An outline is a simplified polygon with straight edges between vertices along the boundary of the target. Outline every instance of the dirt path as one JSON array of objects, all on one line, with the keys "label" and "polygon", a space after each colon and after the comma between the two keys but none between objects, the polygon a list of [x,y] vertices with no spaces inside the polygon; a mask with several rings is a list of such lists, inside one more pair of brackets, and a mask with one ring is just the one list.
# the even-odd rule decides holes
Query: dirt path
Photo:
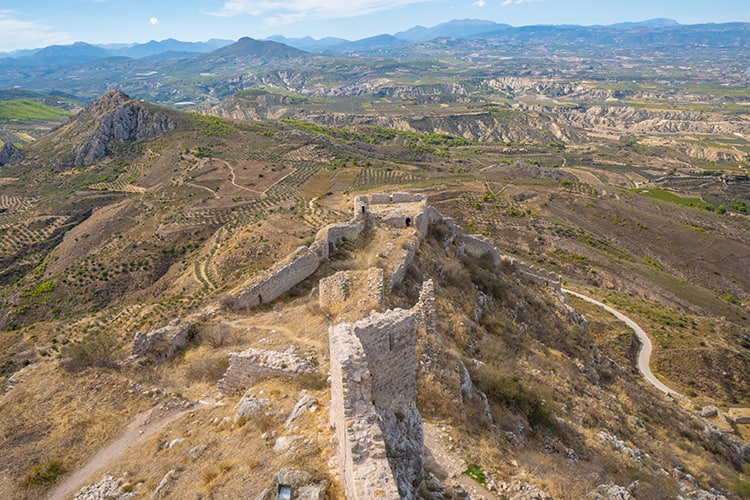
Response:
[{"label": "dirt path", "polygon": [[61,500],[75,493],[87,483],[99,479],[95,474],[105,467],[119,458],[130,448],[142,440],[154,434],[187,413],[204,404],[197,405],[193,404],[187,407],[181,407],[165,410],[161,406],[154,407],[139,414],[128,424],[121,436],[99,451],[82,467],[69,476],[49,493],[48,500]]},{"label": "dirt path", "polygon": [[231,184],[235,187],[242,190],[258,195],[264,194],[260,191],[255,190],[236,184],[236,175],[234,170],[230,163],[226,161],[222,161],[229,170],[230,174],[230,178],[229,179]]},{"label": "dirt path", "polygon": [[633,320],[611,307],[588,296],[562,288],[562,292],[572,295],[602,308],[616,317],[623,322],[635,332],[639,339],[641,344],[637,362],[638,368],[645,380],[662,392],[673,397],[687,401],[688,400],[685,396],[670,388],[663,383],[654,376],[650,369],[650,360],[652,349],[652,344],[649,338],[643,330]]},{"label": "dirt path", "polygon": [[457,483],[465,492],[469,493],[472,499],[494,499],[498,497],[463,473],[468,468],[463,459],[444,448],[442,432],[435,424],[423,422],[425,453],[425,466],[446,486],[451,482]]}]

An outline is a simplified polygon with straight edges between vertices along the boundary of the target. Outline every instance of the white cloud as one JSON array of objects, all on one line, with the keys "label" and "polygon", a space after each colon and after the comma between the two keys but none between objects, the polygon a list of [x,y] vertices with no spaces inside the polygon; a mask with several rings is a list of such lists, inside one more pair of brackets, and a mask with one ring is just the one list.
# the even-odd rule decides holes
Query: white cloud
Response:
[{"label": "white cloud", "polygon": [[301,20],[318,19],[337,19],[354,17],[417,3],[425,3],[431,0],[290,0],[226,0],[222,8],[218,11],[209,14],[220,16],[233,16],[247,14],[258,17],[265,17],[268,24],[285,24]]},{"label": "white cloud", "polygon": [[154,17],[151,17],[149,21],[149,22],[151,25],[155,25],[159,24],[159,22],[158,18]]},{"label": "white cloud", "polygon": [[478,0],[472,4],[474,5],[472,6],[479,7],[483,7],[486,5],[486,1],[484,0]]},{"label": "white cloud", "polygon": [[501,6],[505,7],[513,5],[517,5],[521,4],[535,2],[540,0],[504,0],[501,4]]},{"label": "white cloud", "polygon": [[21,49],[42,47],[57,44],[68,44],[75,41],[70,34],[58,31],[40,21],[27,21],[18,18],[18,12],[7,10],[0,10],[0,33],[2,33],[2,37],[0,37],[0,51],[9,51]]}]

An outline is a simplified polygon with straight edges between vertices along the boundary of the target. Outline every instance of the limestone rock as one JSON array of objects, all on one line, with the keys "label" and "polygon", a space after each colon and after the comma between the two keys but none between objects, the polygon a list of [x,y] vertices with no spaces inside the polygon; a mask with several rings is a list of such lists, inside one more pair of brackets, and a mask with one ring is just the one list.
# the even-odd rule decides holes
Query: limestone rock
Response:
[{"label": "limestone rock", "polygon": [[137,496],[136,492],[124,492],[123,488],[130,483],[123,479],[117,479],[110,475],[105,475],[101,480],[96,483],[83,487],[73,498],[76,500],[99,500],[103,498],[121,500],[128,500]]},{"label": "limestone rock", "polygon": [[171,469],[162,479],[157,487],[153,493],[151,497],[152,500],[159,497],[166,489],[168,487],[169,483],[174,477],[176,473],[176,469]]},{"label": "limestone rock", "polygon": [[315,397],[308,395],[303,395],[301,399],[297,403],[288,417],[285,423],[285,427],[288,428],[291,426],[292,422],[309,410],[310,411],[317,407],[319,401]]},{"label": "limestone rock", "polygon": [[113,143],[122,144],[139,140],[159,134],[172,129],[176,127],[176,123],[166,114],[157,114],[145,104],[134,100],[119,90],[114,90],[106,93],[82,112],[78,119],[83,120],[91,119],[95,120],[96,125],[86,139],[76,146],[74,165],[79,167],[91,165],[114,151]]},{"label": "limestone rock", "polygon": [[633,498],[629,490],[625,487],[613,484],[605,484],[597,486],[597,489],[591,492],[586,496],[586,500],[630,500]]},{"label": "limestone rock", "polygon": [[277,472],[273,477],[273,485],[284,484],[297,488],[312,483],[313,475],[306,471],[288,468],[284,468]]},{"label": "limestone rock", "polygon": [[24,155],[22,151],[18,149],[15,145],[10,142],[6,142],[0,149],[0,166],[8,164],[16,163],[23,159]]},{"label": "limestone rock", "polygon": [[270,400],[263,398],[254,398],[256,397],[246,395],[239,403],[239,407],[234,417],[234,422],[236,422],[243,417],[256,417],[260,415],[263,410],[271,405]]},{"label": "limestone rock", "polygon": [[295,442],[299,440],[299,436],[283,436],[278,438],[277,438],[274,444],[273,449],[274,452],[279,453],[286,452],[287,454],[292,453],[297,449],[294,446]]}]

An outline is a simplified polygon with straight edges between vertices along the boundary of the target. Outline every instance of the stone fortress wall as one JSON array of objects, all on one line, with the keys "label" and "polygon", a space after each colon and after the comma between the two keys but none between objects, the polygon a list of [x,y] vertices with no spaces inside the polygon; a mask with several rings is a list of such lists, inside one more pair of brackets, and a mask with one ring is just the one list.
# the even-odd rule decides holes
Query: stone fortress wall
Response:
[{"label": "stone fortress wall", "polygon": [[[415,498],[424,477],[424,439],[420,415],[416,407],[416,328],[420,327],[430,334],[436,334],[434,283],[430,280],[423,283],[419,300],[413,308],[373,312],[359,321],[338,323],[329,328],[331,397],[330,415],[337,439],[339,464],[347,498]],[[448,229],[445,245],[456,244],[459,251],[473,258],[481,258],[488,254],[496,265],[508,265],[522,278],[560,290],[560,280],[555,274],[518,262],[511,257],[503,255],[483,236],[465,234],[460,226],[428,205],[426,197],[407,193],[394,193],[355,197],[352,221],[320,229],[311,247],[300,247],[283,263],[276,266],[238,295],[235,307],[249,307],[274,300],[314,273],[343,240],[358,238],[369,224],[398,228],[415,227],[414,239],[403,248],[404,252],[387,282],[389,291],[402,280],[423,239],[428,235],[431,225],[444,224]],[[384,305],[384,276],[382,268],[363,271],[346,271],[322,279],[319,286],[319,301],[322,309],[330,312],[342,310],[347,301],[358,301],[358,305],[381,309]],[[299,359],[286,359],[287,354],[250,349],[241,353],[232,353],[229,369],[220,383],[220,391],[227,393],[237,392],[268,376],[289,376],[312,369]]]},{"label": "stone fortress wall", "polygon": [[309,361],[288,352],[279,352],[253,348],[249,348],[244,351],[230,353],[229,367],[218,384],[219,391],[224,394],[235,394],[243,391],[263,379],[276,377],[291,378],[304,373],[313,373],[317,370]]},{"label": "stone fortress wall", "polygon": [[[335,429],[338,446],[338,456],[347,498],[361,499],[382,496],[386,498],[415,498],[424,474],[424,439],[420,414],[416,407],[417,364],[416,359],[416,328],[419,320],[435,323],[433,318],[428,318],[430,297],[420,297],[419,304],[410,310],[396,309],[380,313],[374,312],[367,318],[351,323],[343,322],[330,327],[329,334],[331,369],[331,423]],[[432,287],[424,286],[424,295],[428,295]]]}]

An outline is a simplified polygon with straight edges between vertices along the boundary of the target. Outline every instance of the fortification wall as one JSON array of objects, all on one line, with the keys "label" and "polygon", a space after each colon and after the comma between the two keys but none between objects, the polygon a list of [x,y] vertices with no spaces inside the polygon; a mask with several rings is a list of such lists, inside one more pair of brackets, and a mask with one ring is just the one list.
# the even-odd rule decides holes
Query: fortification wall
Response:
[{"label": "fortification wall", "polygon": [[321,257],[316,253],[305,247],[300,247],[293,255],[290,262],[269,272],[264,279],[240,293],[235,303],[236,308],[252,307],[274,300],[311,275],[316,271],[320,264]]},{"label": "fortification wall", "polygon": [[394,286],[402,281],[406,273],[408,267],[412,262],[419,247],[420,239],[415,237],[414,239],[409,242],[409,246],[403,250],[403,254],[398,265],[391,275],[389,281],[389,290],[393,290]]},{"label": "fortification wall", "polygon": [[336,250],[337,245],[343,240],[355,240],[361,235],[364,230],[364,225],[363,221],[353,220],[346,223],[327,226],[320,230],[316,236],[316,242],[320,242],[320,246],[325,247],[325,253],[321,258],[328,259],[330,250]]},{"label": "fortification wall", "polygon": [[[371,489],[369,480],[375,477],[389,487],[392,483],[380,468],[375,476],[362,473],[363,468],[370,471],[371,465],[361,460],[365,451],[369,454],[374,450],[377,454],[375,463],[382,468],[377,427],[380,431],[385,446],[388,471],[397,485],[396,496],[414,498],[423,477],[424,453],[424,440],[420,415],[416,407],[416,313],[412,310],[398,309],[375,314],[354,323],[342,323],[334,326],[328,331],[331,345],[332,422],[336,428],[348,497],[353,497],[366,486]],[[365,486],[358,485],[357,481],[364,482]]]},{"label": "fortification wall", "polygon": [[540,285],[545,285],[560,291],[561,287],[561,281],[559,275],[536,266],[530,265],[517,261],[515,261],[515,269],[527,280]]},{"label": "fortification wall", "polygon": [[415,313],[410,310],[397,309],[383,313],[376,313],[353,324],[353,331],[361,343],[367,358],[367,365],[378,368],[372,372],[372,394],[375,405],[379,410],[394,410],[416,399],[416,352]]},{"label": "fortification wall", "polygon": [[337,439],[340,468],[347,499],[398,498],[399,492],[387,457],[385,439],[379,425],[376,410],[373,404],[371,387],[372,379],[364,350],[357,336],[353,333],[351,324],[342,323],[329,328],[331,387],[331,402],[330,415]]},{"label": "fortification wall", "polygon": [[182,348],[188,343],[190,330],[193,325],[192,321],[184,320],[180,318],[175,318],[168,325],[150,332],[146,332],[140,331],[135,334],[133,344],[132,354],[136,357],[149,357],[155,360],[165,360],[172,357],[178,349]]},{"label": "fortification wall", "polygon": [[495,265],[500,265],[502,260],[501,255],[497,248],[485,237],[478,235],[463,235],[460,240],[460,244],[462,247],[465,254],[473,258],[478,259],[489,253]]},{"label": "fortification wall", "polygon": [[262,379],[276,377],[291,378],[302,373],[312,373],[316,370],[310,362],[291,353],[249,348],[244,351],[230,353],[229,367],[218,384],[219,391],[225,394],[234,394],[244,391]]},{"label": "fortification wall", "polygon": [[436,318],[435,285],[432,279],[423,282],[422,287],[418,301],[413,309],[415,313],[416,324],[425,330],[429,335],[437,335]]}]

